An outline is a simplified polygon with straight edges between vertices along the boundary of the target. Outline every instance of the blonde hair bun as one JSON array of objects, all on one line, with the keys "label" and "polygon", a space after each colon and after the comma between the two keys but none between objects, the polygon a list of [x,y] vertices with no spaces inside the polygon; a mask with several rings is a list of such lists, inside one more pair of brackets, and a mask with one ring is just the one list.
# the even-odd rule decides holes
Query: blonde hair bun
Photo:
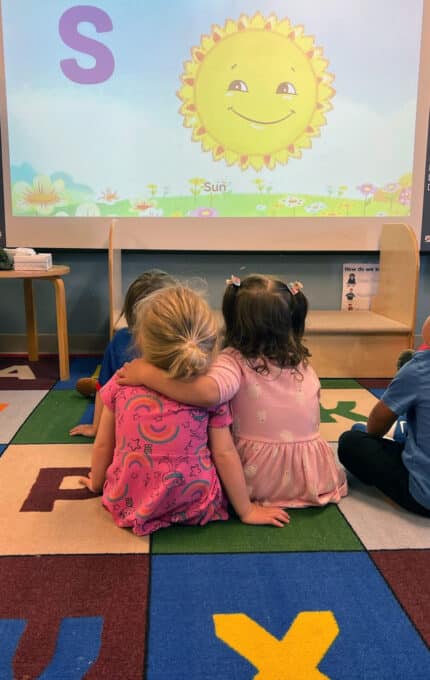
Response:
[{"label": "blonde hair bun", "polygon": [[207,371],[216,348],[217,340],[217,325],[214,315],[206,301],[198,293],[185,286],[177,285],[156,291],[140,302],[136,306],[135,339],[146,360],[154,365],[167,371],[172,378],[191,378]]}]

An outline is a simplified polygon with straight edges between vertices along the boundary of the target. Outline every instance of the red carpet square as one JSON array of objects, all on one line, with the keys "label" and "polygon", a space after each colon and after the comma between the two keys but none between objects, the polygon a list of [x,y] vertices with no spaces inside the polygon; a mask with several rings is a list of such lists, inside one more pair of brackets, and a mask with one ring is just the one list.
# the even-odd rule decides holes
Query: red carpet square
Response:
[{"label": "red carpet square", "polygon": [[402,606],[426,642],[430,645],[430,550],[398,550],[394,551],[376,551],[370,553],[372,558]]},{"label": "red carpet square", "polygon": [[[45,669],[50,665],[49,677],[68,678],[84,677],[88,680],[141,680],[143,676],[147,614],[149,567],[149,556],[111,556],[27,557],[1,558],[0,563],[0,621],[2,654],[0,658],[0,678],[12,677],[18,680],[39,678]],[[85,675],[75,672],[93,640],[83,638],[80,650],[73,639],[69,639],[69,651],[61,649],[61,627],[64,619],[71,619],[75,630],[79,631],[80,623],[84,627],[83,632],[88,634],[87,617],[98,622],[101,633],[94,642],[95,653],[90,666],[85,668]],[[76,659],[70,657],[70,648],[75,645]]]},{"label": "red carpet square", "polygon": [[36,362],[28,361],[27,357],[12,357],[0,357],[0,390],[49,390],[59,380],[58,357],[42,357]]}]

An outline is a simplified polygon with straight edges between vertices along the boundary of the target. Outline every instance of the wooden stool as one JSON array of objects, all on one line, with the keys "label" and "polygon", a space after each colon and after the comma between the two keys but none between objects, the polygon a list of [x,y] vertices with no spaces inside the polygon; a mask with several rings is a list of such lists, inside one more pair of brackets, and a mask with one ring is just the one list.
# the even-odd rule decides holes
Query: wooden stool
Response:
[{"label": "wooden stool", "polygon": [[28,351],[29,361],[37,361],[39,357],[37,325],[34,301],[33,279],[42,279],[51,281],[54,285],[56,305],[57,337],[58,345],[60,379],[65,380],[70,378],[67,320],[65,290],[62,277],[70,273],[70,268],[66,266],[54,266],[50,269],[41,271],[18,271],[12,270],[0,271],[0,279],[22,279],[24,284],[24,294]]}]

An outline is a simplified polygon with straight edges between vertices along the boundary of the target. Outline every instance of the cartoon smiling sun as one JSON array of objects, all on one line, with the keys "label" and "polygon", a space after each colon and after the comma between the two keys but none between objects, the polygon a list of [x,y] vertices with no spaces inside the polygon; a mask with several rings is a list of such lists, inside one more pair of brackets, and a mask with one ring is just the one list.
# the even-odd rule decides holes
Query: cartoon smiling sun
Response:
[{"label": "cartoon smiling sun", "polygon": [[238,164],[242,169],[253,168],[258,171],[264,167],[273,169],[277,163],[286,164],[290,157],[301,158],[301,149],[311,147],[311,138],[320,134],[320,127],[326,123],[325,113],[332,108],[331,100],[335,92],[331,85],[334,76],[327,72],[328,61],[323,57],[322,49],[314,46],[314,37],[305,35],[302,26],[292,26],[288,19],[279,20],[273,15],[266,18],[259,13],[250,18],[243,14],[238,21],[227,20],[223,28],[215,24],[209,36],[202,36],[200,46],[191,49],[192,60],[185,62],[181,88],[177,94],[183,103],[180,109],[186,127],[192,128],[192,140],[200,142],[204,151],[211,151],[214,160],[225,160],[228,165]]}]

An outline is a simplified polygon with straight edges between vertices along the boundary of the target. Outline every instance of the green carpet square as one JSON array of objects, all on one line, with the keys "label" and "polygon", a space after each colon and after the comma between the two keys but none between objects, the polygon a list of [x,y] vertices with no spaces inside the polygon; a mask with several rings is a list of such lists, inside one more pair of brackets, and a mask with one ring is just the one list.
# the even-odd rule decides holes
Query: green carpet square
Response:
[{"label": "green carpet square", "polygon": [[232,519],[227,522],[212,522],[203,527],[176,526],[161,530],[152,536],[151,552],[155,554],[252,553],[324,551],[363,551],[362,545],[336,506],[330,505],[323,508],[310,508],[289,510],[291,523],[283,528],[244,525],[237,519]]},{"label": "green carpet square", "polygon": [[68,432],[73,426],[79,423],[89,401],[73,390],[51,390],[37,407],[19,430],[13,440],[13,444],[72,443],[88,443],[94,440],[80,436],[71,437]]},{"label": "green carpet square", "polygon": [[357,381],[353,379],[349,379],[333,378],[334,379],[326,378],[320,379],[321,387],[324,389],[363,389],[362,385],[360,385]]}]

